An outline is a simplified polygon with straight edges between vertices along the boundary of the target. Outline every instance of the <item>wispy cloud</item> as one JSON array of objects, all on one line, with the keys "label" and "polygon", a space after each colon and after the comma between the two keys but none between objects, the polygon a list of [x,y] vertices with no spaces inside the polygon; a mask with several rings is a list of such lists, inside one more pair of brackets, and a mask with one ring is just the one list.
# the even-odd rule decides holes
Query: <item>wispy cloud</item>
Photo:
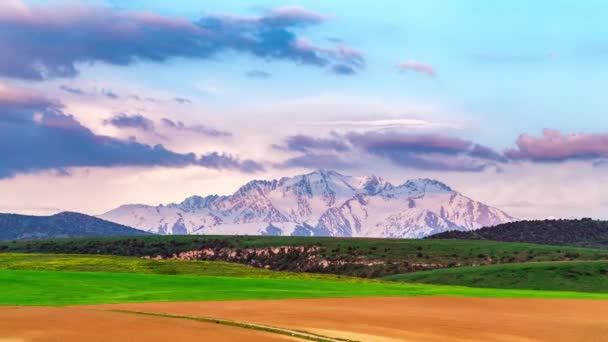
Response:
[{"label": "wispy cloud", "polygon": [[207,126],[201,125],[186,125],[182,122],[178,120],[172,120],[168,118],[162,118],[161,121],[165,126],[174,130],[191,132],[207,136],[216,137],[231,137],[232,133],[215,129]]},{"label": "wispy cloud", "polygon": [[406,60],[406,61],[399,63],[397,66],[398,69],[406,71],[412,71],[417,73],[421,73],[431,77],[436,77],[437,73],[432,65],[416,61],[417,60]]}]

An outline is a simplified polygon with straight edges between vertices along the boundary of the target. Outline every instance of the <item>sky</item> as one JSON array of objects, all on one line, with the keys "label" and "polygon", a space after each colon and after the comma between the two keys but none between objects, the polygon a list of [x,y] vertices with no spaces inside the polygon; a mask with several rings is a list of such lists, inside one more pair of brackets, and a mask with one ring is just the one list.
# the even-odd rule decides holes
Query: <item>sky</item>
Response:
[{"label": "sky", "polygon": [[191,195],[230,194],[250,180],[292,176],[323,167],[349,175],[378,175],[396,184],[418,177],[439,179],[469,197],[497,207],[518,218],[585,217],[608,219],[608,97],[608,26],[604,24],[608,1],[586,1],[380,0],[372,3],[360,1],[225,1],[97,0],[93,1],[7,0],[0,2],[0,212],[47,214],[68,210],[97,215],[126,203],[156,204],[178,202]]}]

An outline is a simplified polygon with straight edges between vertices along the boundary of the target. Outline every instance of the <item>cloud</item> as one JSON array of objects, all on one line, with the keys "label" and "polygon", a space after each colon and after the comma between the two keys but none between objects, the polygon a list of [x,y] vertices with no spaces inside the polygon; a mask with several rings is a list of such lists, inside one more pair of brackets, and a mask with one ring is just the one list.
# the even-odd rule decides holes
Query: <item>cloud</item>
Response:
[{"label": "cloud", "polygon": [[207,136],[214,137],[231,137],[233,133],[218,130],[213,128],[202,125],[193,125],[189,126],[180,121],[176,121],[166,118],[162,118],[161,121],[165,126],[175,130],[191,132]]},{"label": "cloud", "polygon": [[102,89],[102,94],[108,98],[113,99],[119,99],[120,97],[120,96],[113,92],[109,90],[104,89],[103,91]]},{"label": "cloud", "polygon": [[398,64],[397,66],[400,70],[411,71],[424,74],[431,77],[435,77],[438,75],[432,65],[427,64],[423,63],[413,60],[408,60]]},{"label": "cloud", "polygon": [[282,168],[297,168],[320,169],[343,169],[352,168],[358,166],[355,162],[346,160],[339,155],[330,153],[313,153],[307,152],[305,154],[290,158],[285,161],[275,165],[275,167]]},{"label": "cloud", "polygon": [[405,167],[429,170],[458,171],[482,171],[489,167],[494,167],[498,164],[507,161],[498,153],[493,151],[489,148],[464,139],[436,134],[409,134],[393,131],[373,132],[358,133],[352,132],[346,135],[346,139],[354,146],[369,154],[390,160],[394,164]]},{"label": "cloud", "polygon": [[160,145],[151,146],[132,140],[126,141],[107,136],[97,135],[82,125],[72,116],[64,113],[61,104],[48,99],[37,93],[4,87],[0,87],[0,178],[10,177],[16,174],[46,170],[64,170],[71,167],[100,167],[133,166],[150,167],[154,166],[181,167],[196,165],[212,168],[239,170],[245,172],[251,172],[263,169],[262,165],[254,161],[248,160],[241,161],[230,155],[214,152],[198,157],[193,153],[178,153],[171,151]]},{"label": "cloud", "polygon": [[332,72],[333,72],[340,75],[351,75],[356,73],[356,70],[351,67],[352,66],[341,64],[337,64],[332,67]]},{"label": "cloud", "polygon": [[183,104],[191,104],[192,102],[191,100],[186,98],[180,97],[175,97],[174,100],[176,103]]},{"label": "cloud", "polygon": [[343,135],[335,133],[327,138],[321,138],[303,135],[297,135],[288,137],[283,145],[274,145],[275,148],[300,154],[280,164],[283,167],[332,167],[345,167],[354,165],[353,160],[368,160],[373,156],[388,160],[397,166],[425,170],[477,172],[492,168],[500,170],[500,165],[509,161],[504,156],[488,147],[464,139],[436,134],[409,134],[397,131],[369,131],[361,133],[352,131]]},{"label": "cloud", "polygon": [[517,148],[505,151],[505,155],[510,158],[516,160],[526,160],[538,162],[560,162],[570,160],[595,160],[608,158],[608,134],[604,133],[592,134],[581,133],[565,135],[556,130],[548,129],[544,129],[541,137],[536,137],[526,134],[521,134],[516,142]]},{"label": "cloud", "polygon": [[341,120],[325,121],[307,122],[302,124],[316,126],[327,126],[339,128],[360,129],[388,129],[411,128],[437,128],[441,127],[446,128],[458,128],[457,125],[433,122],[417,119],[377,119],[373,120]]},{"label": "cloud", "polygon": [[259,70],[251,70],[246,73],[246,75],[247,77],[255,79],[267,79],[271,77],[271,74],[265,71]]},{"label": "cloud", "polygon": [[155,131],[155,129],[153,121],[139,114],[130,115],[123,113],[119,113],[112,117],[103,121],[103,125],[110,125],[121,129],[130,128],[135,129],[139,129],[143,131],[151,132]]},{"label": "cloud", "polygon": [[312,150],[320,150],[327,151],[344,152],[350,149],[349,145],[340,136],[336,135],[329,138],[319,138],[300,134],[298,135],[291,136],[285,139],[284,145],[274,145],[275,148],[287,151],[296,152],[308,152]]},{"label": "cloud", "polygon": [[85,92],[81,89],[73,87],[70,87],[65,85],[61,85],[60,88],[60,90],[70,93],[74,95],[81,95],[79,96],[85,95]]},{"label": "cloud", "polygon": [[113,65],[129,65],[139,61],[160,62],[177,57],[207,59],[225,51],[234,51],[251,55],[266,60],[281,60],[331,69],[337,64],[350,66],[353,70],[363,68],[364,62],[362,53],[342,44],[331,47],[318,46],[297,35],[294,31],[323,23],[326,19],[323,15],[298,7],[279,7],[260,16],[206,15],[195,21],[190,21],[183,18],[161,16],[153,13],[124,11],[113,8],[82,5],[29,5],[22,1],[16,1],[19,6],[0,5],[0,52],[0,76],[31,80],[40,80],[59,77],[72,77],[78,74],[78,64],[101,62]]}]

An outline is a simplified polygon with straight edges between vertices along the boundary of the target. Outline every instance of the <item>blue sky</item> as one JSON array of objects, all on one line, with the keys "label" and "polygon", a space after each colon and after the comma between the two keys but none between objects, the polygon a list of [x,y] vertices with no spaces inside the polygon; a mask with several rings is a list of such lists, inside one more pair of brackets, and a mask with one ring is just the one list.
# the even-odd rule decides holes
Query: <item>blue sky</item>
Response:
[{"label": "blue sky", "polygon": [[[148,0],[44,1],[10,0],[0,5],[0,46],[6,53],[0,60],[0,127],[5,136],[0,152],[13,154],[0,164],[0,187],[19,195],[0,201],[0,211],[40,212],[69,209],[97,213],[125,202],[153,203],[175,201],[192,194],[228,193],[250,178],[270,178],[325,167],[351,174],[376,173],[398,183],[412,177],[436,177],[474,198],[496,205],[517,217],[578,216],[608,217],[608,196],[597,190],[597,183],[604,179],[608,148],[608,122],[605,92],[608,80],[608,26],[604,24],[608,4],[604,1],[378,1],[374,3],[347,1],[174,1]],[[52,195],[60,186],[79,187],[70,200],[60,200]],[[24,194],[42,185],[42,194],[35,204]],[[44,157],[34,164],[14,157],[24,153]],[[81,198],[95,192],[101,200],[82,207]],[[63,140],[63,146],[45,143],[50,138]],[[133,190],[119,197],[112,191],[125,188]],[[169,192],[154,190],[172,184]],[[16,115],[25,115],[26,121],[15,121]]]},{"label": "blue sky", "polygon": [[[588,131],[590,127],[608,124],[608,119],[603,115],[605,101],[603,91],[608,70],[604,64],[608,52],[605,39],[608,29],[603,23],[608,4],[602,1],[534,1],[489,2],[485,1],[381,1],[377,7],[363,2],[341,1],[308,1],[302,6],[331,17],[324,25],[300,31],[307,37],[320,43],[329,38],[339,38],[366,54],[366,69],[355,77],[335,77],[322,70],[305,67],[295,67],[289,62],[266,62],[245,56],[218,57],[218,61],[191,62],[173,61],[161,68],[153,63],[133,72],[133,79],[153,83],[196,97],[198,91],[187,81],[193,71],[197,77],[218,82],[230,88],[230,94],[211,100],[230,105],[235,97],[243,101],[265,97],[271,92],[278,98],[285,98],[337,93],[378,98],[388,101],[410,100],[445,104],[456,107],[474,118],[479,127],[475,133],[482,136],[486,144],[499,148],[507,147],[521,131],[536,133],[547,127],[568,131]],[[195,19],[204,14],[219,13],[254,15],[285,4],[280,1],[252,2],[200,1],[180,1],[170,6],[164,1],[113,1],[118,8],[141,10]],[[414,73],[397,72],[395,65],[407,58],[434,66],[438,74],[437,79]],[[259,87],[259,80],[247,80],[244,75],[248,69],[264,70],[274,75]],[[162,73],[163,82],[158,84],[157,73]]]}]

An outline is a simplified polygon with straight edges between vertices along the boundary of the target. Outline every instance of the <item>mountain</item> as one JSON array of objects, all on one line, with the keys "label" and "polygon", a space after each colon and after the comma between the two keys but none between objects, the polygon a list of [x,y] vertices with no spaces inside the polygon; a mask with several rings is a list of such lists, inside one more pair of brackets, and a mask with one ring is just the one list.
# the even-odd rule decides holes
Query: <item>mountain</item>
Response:
[{"label": "mountain", "polygon": [[497,241],[534,243],[537,244],[560,245],[603,248],[608,248],[608,221],[593,220],[588,218],[577,220],[573,219],[551,220],[532,220],[512,222],[484,228],[474,231],[465,232],[457,231],[449,231],[430,236],[427,238],[440,239],[494,240]]},{"label": "mountain", "polygon": [[466,197],[443,183],[429,179],[410,180],[400,185],[394,185],[377,176],[352,177],[326,170],[319,170],[308,174],[268,181],[260,180],[251,181],[229,196],[193,196],[180,203],[155,206],[135,204],[121,206],[100,216],[104,219],[158,234],[281,235],[316,236],[416,238],[450,230],[471,230],[486,226],[512,221],[512,217],[501,211]]},{"label": "mountain", "polygon": [[0,214],[0,240],[13,240],[36,239],[78,237],[121,236],[148,235],[146,232],[83,214],[70,212],[63,212],[50,216],[32,216],[12,214]]}]

